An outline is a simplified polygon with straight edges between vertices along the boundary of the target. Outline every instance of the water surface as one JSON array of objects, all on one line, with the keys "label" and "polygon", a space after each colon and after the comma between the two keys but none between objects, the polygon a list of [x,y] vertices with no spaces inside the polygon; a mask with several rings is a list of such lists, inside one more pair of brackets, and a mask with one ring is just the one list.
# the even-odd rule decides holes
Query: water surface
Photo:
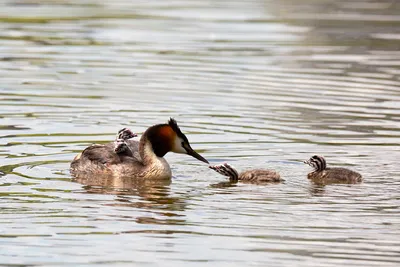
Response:
[{"label": "water surface", "polygon": [[[398,160],[400,156],[400,70],[400,6],[392,1],[293,1],[135,1],[62,0],[58,1],[3,1],[0,5],[0,186],[0,266],[131,266],[135,264],[173,266],[312,266],[398,266],[400,262],[400,180]],[[166,156],[173,170],[172,182],[139,184],[131,181],[115,181],[98,185],[83,185],[72,180],[68,170],[69,163],[76,154],[91,143],[112,140],[117,130],[127,126],[139,134],[152,124],[166,122],[170,116],[176,118],[194,147],[213,164],[227,161],[239,169],[255,167],[272,168],[279,171],[287,182],[274,185],[224,184],[224,178],[189,156],[172,154]],[[366,182],[358,185],[329,185],[324,187],[312,184],[305,178],[310,169],[301,162],[314,154],[323,154],[332,166],[344,166],[363,173]]]}]

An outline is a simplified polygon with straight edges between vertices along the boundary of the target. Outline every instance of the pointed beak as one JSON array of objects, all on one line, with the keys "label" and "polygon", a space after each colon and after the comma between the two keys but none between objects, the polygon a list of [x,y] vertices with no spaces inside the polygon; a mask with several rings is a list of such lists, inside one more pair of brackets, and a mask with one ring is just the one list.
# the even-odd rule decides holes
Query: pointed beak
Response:
[{"label": "pointed beak", "polygon": [[187,148],[189,149],[186,149],[188,155],[190,155],[195,158],[199,160],[208,164],[210,163],[203,157],[191,148]]}]

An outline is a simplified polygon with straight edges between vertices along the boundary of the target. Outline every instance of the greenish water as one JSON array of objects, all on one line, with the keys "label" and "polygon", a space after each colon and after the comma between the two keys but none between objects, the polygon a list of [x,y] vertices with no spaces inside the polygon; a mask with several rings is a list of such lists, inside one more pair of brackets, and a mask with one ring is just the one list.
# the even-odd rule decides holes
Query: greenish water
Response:
[{"label": "greenish water", "polygon": [[[398,266],[400,262],[400,166],[400,80],[400,5],[391,1],[276,0],[265,1],[140,1],[59,0],[55,1],[1,1],[0,9],[0,266],[201,266]],[[112,140],[119,128],[128,127],[139,134],[153,124],[166,122],[170,116],[176,118],[195,149],[213,164],[227,161],[239,169],[262,167],[278,170],[287,182],[278,185],[221,184],[225,179],[200,162],[185,155],[167,154],[173,173],[172,182],[138,184],[128,180],[108,181],[101,184],[84,185],[73,181],[69,173],[69,163],[76,154],[91,143]],[[305,175],[311,170],[301,162],[314,154],[323,154],[332,166],[344,166],[361,172],[366,180],[363,184],[318,186],[309,182]]]}]

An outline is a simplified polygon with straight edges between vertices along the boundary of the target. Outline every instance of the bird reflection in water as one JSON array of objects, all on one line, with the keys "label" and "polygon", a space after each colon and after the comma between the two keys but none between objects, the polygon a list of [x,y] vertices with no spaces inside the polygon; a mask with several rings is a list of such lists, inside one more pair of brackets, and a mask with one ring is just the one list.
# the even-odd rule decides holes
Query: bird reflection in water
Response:
[{"label": "bird reflection in water", "polygon": [[212,188],[223,188],[236,187],[238,182],[236,181],[223,181],[218,183],[212,184],[209,186]]},{"label": "bird reflection in water", "polygon": [[324,196],[324,195],[326,191],[325,185],[311,183],[308,189],[311,196],[320,197]]},{"label": "bird reflection in water", "polygon": [[[111,194],[117,196],[114,202],[106,204],[107,206],[126,207],[130,207],[138,209],[144,209],[147,211],[153,211],[153,216],[137,217],[131,216],[137,223],[144,224],[183,224],[185,221],[179,212],[186,209],[186,203],[182,198],[170,196],[170,188],[171,180],[140,180],[129,177],[95,176],[79,176],[72,181],[84,184],[84,189],[87,193],[94,194]],[[137,196],[137,198],[131,196]]]}]

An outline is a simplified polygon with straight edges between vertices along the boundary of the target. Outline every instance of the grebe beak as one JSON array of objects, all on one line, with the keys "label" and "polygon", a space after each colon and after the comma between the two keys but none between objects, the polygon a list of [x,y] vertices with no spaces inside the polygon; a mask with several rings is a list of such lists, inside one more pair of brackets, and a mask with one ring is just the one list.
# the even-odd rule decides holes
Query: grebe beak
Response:
[{"label": "grebe beak", "polygon": [[181,153],[190,155],[195,158],[205,163],[209,164],[209,162],[203,157],[191,148],[191,147],[187,138],[182,132],[174,119],[171,118],[168,122],[168,126],[172,129],[174,133],[173,134],[174,137],[169,139],[173,142],[172,147],[170,151],[177,153]]},{"label": "grebe beak", "polygon": [[195,151],[190,147],[189,148],[185,148],[186,151],[188,155],[190,155],[195,158],[199,160],[208,164],[210,163],[203,157]]}]

